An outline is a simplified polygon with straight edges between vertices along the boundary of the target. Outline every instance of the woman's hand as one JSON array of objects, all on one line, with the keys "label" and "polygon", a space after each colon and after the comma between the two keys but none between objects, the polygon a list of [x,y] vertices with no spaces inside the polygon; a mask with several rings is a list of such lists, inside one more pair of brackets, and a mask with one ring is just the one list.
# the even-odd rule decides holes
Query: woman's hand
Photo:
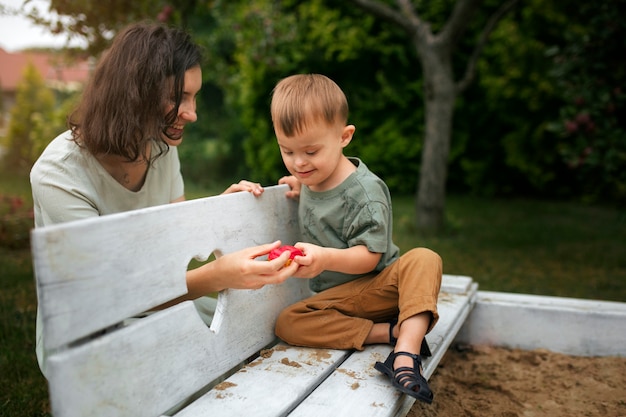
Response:
[{"label": "woman's hand", "polygon": [[283,282],[294,274],[298,268],[298,264],[294,261],[288,266],[284,266],[289,258],[289,252],[285,252],[275,259],[268,261],[261,261],[256,258],[266,255],[272,250],[280,246],[281,242],[277,241],[272,243],[244,249],[222,256],[217,259],[187,273],[187,280],[188,290],[187,299],[193,299],[214,292],[229,288],[238,289],[258,289],[269,284],[278,284]]},{"label": "woman's hand", "polygon": [[227,194],[239,192],[244,191],[249,192],[256,196],[260,196],[264,190],[262,186],[258,183],[254,183],[246,180],[240,180],[238,184],[233,184],[225,190],[222,194]]},{"label": "woman's hand", "polygon": [[290,190],[286,192],[286,196],[295,200],[299,200],[300,193],[301,187],[301,183],[293,176],[286,176],[279,179],[278,184],[286,184],[290,186]]}]

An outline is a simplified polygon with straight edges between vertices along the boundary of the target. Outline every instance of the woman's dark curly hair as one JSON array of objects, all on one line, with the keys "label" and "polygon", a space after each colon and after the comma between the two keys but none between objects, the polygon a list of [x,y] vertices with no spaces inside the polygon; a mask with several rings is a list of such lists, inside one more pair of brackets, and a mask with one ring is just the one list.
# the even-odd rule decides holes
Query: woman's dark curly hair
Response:
[{"label": "woman's dark curly hair", "polygon": [[[117,35],[110,48],[104,53],[83,93],[77,108],[69,117],[68,121],[74,140],[93,155],[110,154],[121,156],[132,162],[146,157],[147,143],[154,139],[161,147],[160,155],[151,155],[152,160],[167,151],[168,146],[161,136],[167,127],[175,122],[183,94],[185,72],[191,68],[201,64],[201,53],[199,48],[191,39],[190,35],[181,29],[169,28],[159,24],[140,23],[129,26]],[[168,102],[173,104],[172,110],[164,114]]]}]

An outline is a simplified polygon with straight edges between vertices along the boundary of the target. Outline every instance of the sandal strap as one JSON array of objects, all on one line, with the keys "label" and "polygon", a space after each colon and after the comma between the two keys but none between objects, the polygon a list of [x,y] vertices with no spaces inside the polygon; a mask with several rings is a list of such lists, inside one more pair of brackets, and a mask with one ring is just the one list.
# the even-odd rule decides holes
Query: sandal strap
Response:
[{"label": "sandal strap", "polygon": [[400,367],[393,370],[393,377],[398,385],[412,391],[416,389],[421,392],[424,388],[429,390],[426,380],[421,373],[422,365],[421,356],[407,352],[399,351],[401,352],[395,352],[394,359],[398,356],[407,356],[413,359],[413,367]]},{"label": "sandal strap", "polygon": [[394,352],[394,361],[396,356],[407,356],[413,359],[413,364],[414,368],[416,368],[421,367],[422,363],[421,356],[416,354],[411,353],[402,351],[398,351],[400,352]]},{"label": "sandal strap", "polygon": [[421,356],[407,352],[401,351],[399,352],[395,352],[394,359],[398,356],[406,356],[410,357],[413,361],[413,367],[401,367],[394,369],[394,377],[398,383],[404,386],[406,382],[413,381],[419,381],[421,376],[423,378],[421,374],[422,365]]},{"label": "sandal strap", "polygon": [[[390,378],[393,385],[402,392],[427,403],[432,403],[433,395],[427,381],[421,373],[422,369],[422,365],[421,356],[407,352],[401,351],[397,352],[391,351],[384,363],[376,362],[375,368]],[[413,359],[413,367],[402,366],[394,370],[394,363],[397,356],[407,356]]]}]

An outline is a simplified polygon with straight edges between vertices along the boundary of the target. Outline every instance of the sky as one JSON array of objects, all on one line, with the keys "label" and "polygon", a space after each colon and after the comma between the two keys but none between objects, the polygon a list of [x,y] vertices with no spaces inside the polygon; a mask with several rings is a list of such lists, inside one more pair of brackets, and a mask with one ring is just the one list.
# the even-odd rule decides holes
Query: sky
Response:
[{"label": "sky", "polygon": [[[46,28],[35,25],[27,18],[19,16],[8,16],[0,14],[0,47],[9,52],[13,52],[30,47],[61,47],[65,45],[66,39],[66,35],[54,36]],[[24,11],[23,6],[24,0],[0,0],[0,4],[4,9]],[[33,7],[37,7],[43,16],[47,12],[50,2],[49,0],[31,0],[28,6],[28,10]],[[76,46],[75,42],[70,45]]]}]

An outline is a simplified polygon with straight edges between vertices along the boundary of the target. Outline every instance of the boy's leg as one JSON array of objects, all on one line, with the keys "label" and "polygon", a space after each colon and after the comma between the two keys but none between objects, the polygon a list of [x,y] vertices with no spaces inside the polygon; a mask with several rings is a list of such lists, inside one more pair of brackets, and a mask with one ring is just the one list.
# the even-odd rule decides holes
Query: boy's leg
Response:
[{"label": "boy's leg", "polygon": [[[384,363],[377,362],[375,368],[389,377],[394,385],[401,391],[425,402],[431,403],[433,399],[433,394],[421,372],[422,360],[420,353],[425,334],[432,329],[438,318],[436,304],[441,282],[442,267],[440,257],[433,253],[428,255],[412,251],[406,254],[405,262],[399,265],[398,274],[399,297],[400,301],[399,333],[396,346]],[[416,283],[407,272],[418,270],[424,266],[426,258],[430,259],[430,265],[428,269],[432,272],[439,271],[423,282]],[[419,290],[411,293],[411,288]]]},{"label": "boy's leg", "polygon": [[426,248],[417,248],[408,252],[392,265],[395,269],[397,276],[399,316],[398,321],[400,325],[404,320],[425,312],[430,312],[432,319],[428,327],[427,333],[433,328],[439,317],[437,310],[437,300],[441,285],[442,273],[442,260],[438,254]]},{"label": "boy's leg", "polygon": [[[360,316],[361,308],[359,308],[361,287],[373,281],[374,277],[367,276],[323,291],[313,296],[298,302],[284,309],[278,317],[275,329],[276,335],[284,341],[292,345],[341,349],[364,349],[360,341],[365,339],[373,326],[372,319]],[[393,311],[386,313],[381,313],[385,316],[393,315]]]},{"label": "boy's leg", "polygon": [[441,259],[437,254],[427,249],[414,249],[403,256],[379,274],[375,276],[362,278],[324,291],[314,296],[299,302],[285,309],[279,316],[276,327],[276,334],[287,343],[304,346],[362,350],[375,322],[381,322],[397,316],[400,310],[400,322],[418,313],[428,311],[432,313],[431,329],[437,319],[436,305],[441,279]]}]

